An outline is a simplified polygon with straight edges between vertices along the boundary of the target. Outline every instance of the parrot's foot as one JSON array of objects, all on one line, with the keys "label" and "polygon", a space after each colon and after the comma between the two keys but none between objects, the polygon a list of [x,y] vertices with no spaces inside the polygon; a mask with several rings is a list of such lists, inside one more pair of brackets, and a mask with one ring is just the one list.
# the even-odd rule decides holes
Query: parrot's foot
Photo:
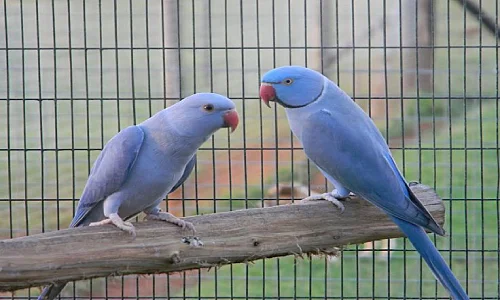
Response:
[{"label": "parrot's foot", "polygon": [[187,229],[192,231],[194,236],[196,232],[194,225],[190,222],[189,222],[182,220],[167,212],[159,212],[156,214],[147,214],[145,218],[145,219],[150,220],[158,220],[168,222],[176,225],[182,228],[183,229]]},{"label": "parrot's foot", "polygon": [[344,205],[334,196],[334,192],[330,193],[325,193],[317,195],[312,195],[301,200],[300,203],[303,203],[311,201],[320,200],[326,200],[330,202],[336,206],[340,211],[342,213],[345,209]]},{"label": "parrot's foot", "polygon": [[88,225],[91,226],[99,226],[108,224],[112,224],[124,231],[129,233],[135,238],[136,234],[135,231],[135,227],[130,222],[124,221],[115,213],[109,214],[109,218],[98,222],[93,222]]},{"label": "parrot's foot", "polygon": [[349,197],[351,193],[347,190],[342,190],[342,193],[340,190],[336,189],[334,189],[330,194],[337,199],[341,200],[349,198]]}]

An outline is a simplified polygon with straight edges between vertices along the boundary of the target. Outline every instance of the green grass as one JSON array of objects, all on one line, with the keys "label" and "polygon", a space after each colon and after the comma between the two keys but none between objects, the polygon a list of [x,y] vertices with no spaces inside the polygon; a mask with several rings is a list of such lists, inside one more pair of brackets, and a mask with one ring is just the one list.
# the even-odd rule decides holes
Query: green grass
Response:
[{"label": "green grass", "polygon": [[[495,149],[474,150],[481,148],[495,148],[497,139],[497,115],[496,104],[492,101],[483,101],[481,111],[477,105],[463,107],[450,124],[439,130],[434,141],[432,133],[423,135],[420,150],[416,141],[406,141],[403,164],[403,150],[393,150],[394,156],[408,180],[417,180],[434,187],[446,203],[447,213],[445,228],[452,237],[436,238],[438,247],[447,261],[451,258],[449,249],[454,249],[451,259],[453,270],[463,284],[468,279],[469,295],[473,297],[495,297],[497,291],[498,241],[498,205],[496,200],[497,174],[498,165]],[[217,271],[203,272],[199,290],[197,284],[187,286],[186,295],[212,298],[215,294],[215,274],[217,274],[217,296],[247,296],[274,298],[279,295],[283,297],[335,296],[369,298],[373,295],[384,297],[390,292],[391,296],[402,297],[406,288],[406,296],[420,296],[420,281],[423,283],[422,296],[433,296],[437,288],[426,265],[422,265],[411,245],[399,239],[389,262],[378,258],[379,252],[375,252],[376,258],[356,258],[356,246],[348,246],[338,262],[326,262],[324,258],[315,257],[311,261],[292,258],[268,259],[248,265],[223,266]],[[28,215],[30,234],[41,230],[43,223],[46,231],[55,229],[58,211],[61,218],[60,224],[68,223],[72,215],[72,201],[61,202],[58,208],[54,202],[45,201],[43,220],[40,201],[28,201]],[[78,189],[82,188],[86,178],[88,159],[86,151],[76,152],[75,185],[73,190],[72,176],[59,176],[59,197],[71,197],[74,190],[78,198]],[[14,184],[13,197],[24,198],[23,186],[29,186],[28,197],[37,197],[41,191],[41,172],[30,169],[27,185]],[[54,154],[47,153],[45,164],[49,166],[44,173],[45,198],[56,197],[55,181]],[[234,201],[231,206],[218,206],[216,211],[256,207],[263,192],[259,187],[248,187],[249,201]],[[24,200],[13,201],[12,216],[12,228],[19,229],[18,235],[24,235],[26,230],[25,207]],[[60,174],[72,174],[71,152],[63,152],[59,154]],[[1,227],[5,229],[11,227],[7,203],[3,202],[0,212]],[[27,152],[29,166],[41,168],[40,154]],[[75,129],[75,136],[86,134],[85,119],[81,116]],[[289,167],[280,168],[280,181],[291,180]],[[107,138],[117,130],[112,121],[102,134]],[[100,120],[91,123],[96,137],[100,135]],[[215,143],[225,143],[226,133],[217,135]],[[36,139],[28,139],[27,148],[39,146]],[[234,190],[233,198],[244,198],[243,190]],[[123,124],[131,121],[130,110],[122,115],[129,119],[122,120]],[[446,292],[438,284],[437,289],[439,296],[446,296]],[[87,147],[86,141],[78,140],[75,147]],[[12,170],[18,174],[24,174],[23,168]],[[137,114],[147,118],[147,109]],[[67,133],[68,129],[62,125],[59,132]],[[450,150],[450,145],[455,148],[463,148],[467,145],[468,150],[458,149]],[[96,148],[100,145],[99,140],[92,140]],[[19,159],[23,159],[23,153],[14,153]],[[265,181],[266,186],[274,182],[270,179]],[[62,147],[68,147],[71,141],[67,141]],[[90,162],[98,152],[93,151]],[[490,251],[482,256],[480,250]],[[83,281],[76,286],[87,286]],[[485,293],[481,292],[483,282]],[[400,250],[406,249],[406,255]],[[175,278],[181,275],[171,275]],[[96,283],[94,289],[100,284]]]}]

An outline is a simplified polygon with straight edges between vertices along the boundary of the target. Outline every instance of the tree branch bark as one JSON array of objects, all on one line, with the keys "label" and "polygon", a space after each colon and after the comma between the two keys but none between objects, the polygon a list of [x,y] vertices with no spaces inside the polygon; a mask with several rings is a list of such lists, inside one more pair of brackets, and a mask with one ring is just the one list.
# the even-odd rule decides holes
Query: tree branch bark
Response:
[{"label": "tree branch bark", "polygon": [[[144,274],[169,272],[223,265],[279,256],[310,254],[335,254],[335,247],[381,239],[404,236],[381,210],[356,197],[344,202],[346,208],[343,214],[327,201],[315,201],[306,205],[287,205],[187,217],[197,228],[197,234],[204,244],[201,248],[182,242],[188,233],[163,222],[141,222],[136,224],[137,236],[135,240],[129,235],[112,226],[87,227],[57,231],[0,241],[0,291],[9,291],[61,281],[68,281],[122,274]],[[444,206],[441,200],[431,188],[418,184],[410,187],[440,224],[444,223]]]}]

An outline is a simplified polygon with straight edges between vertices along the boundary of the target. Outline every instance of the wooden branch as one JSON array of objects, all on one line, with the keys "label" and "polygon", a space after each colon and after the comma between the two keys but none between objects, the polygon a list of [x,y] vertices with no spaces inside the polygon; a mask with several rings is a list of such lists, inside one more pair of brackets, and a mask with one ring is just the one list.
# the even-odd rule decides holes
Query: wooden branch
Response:
[{"label": "wooden branch", "polygon": [[497,39],[500,39],[500,29],[495,19],[488,14],[477,5],[474,1],[468,0],[455,0],[461,4],[462,4],[463,8],[475,16],[492,34],[496,36]]},{"label": "wooden branch", "polygon": [[[354,48],[353,41],[343,44],[337,52],[333,52],[330,56],[325,53],[325,57],[321,59],[323,59],[323,68],[326,69],[337,64],[343,57],[342,55],[345,53],[352,54],[352,48]],[[362,32],[361,34],[355,37],[355,40],[360,40],[364,41],[373,38],[380,31],[386,30],[387,26],[391,26],[390,25],[386,18],[381,18],[378,22],[372,25],[370,23],[370,27]],[[322,68],[318,68],[319,71]],[[323,30],[328,30],[327,28]]]},{"label": "wooden branch", "polygon": [[[183,242],[184,232],[178,227],[155,221],[136,223],[137,235],[135,239],[111,225],[68,229],[30,236],[0,241],[0,291],[10,291],[60,281],[67,281],[121,274],[141,274],[169,272],[216,266],[231,263],[246,262],[262,258],[310,253],[317,254],[335,254],[334,247],[387,238],[394,238],[403,236],[396,226],[378,208],[356,197],[345,202],[345,211],[342,215],[331,203],[324,201],[314,201],[306,205],[288,205],[211,214],[184,218],[194,223],[198,231],[197,235],[205,245],[198,247]],[[411,188],[440,224],[444,223],[444,206],[439,198],[431,188],[416,183]]]}]

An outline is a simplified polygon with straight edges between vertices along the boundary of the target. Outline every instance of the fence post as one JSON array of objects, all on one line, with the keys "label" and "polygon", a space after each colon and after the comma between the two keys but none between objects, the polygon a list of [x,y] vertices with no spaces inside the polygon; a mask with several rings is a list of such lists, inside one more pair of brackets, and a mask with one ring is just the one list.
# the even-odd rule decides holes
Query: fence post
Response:
[{"label": "fence post", "polygon": [[166,91],[165,96],[168,98],[176,98],[181,96],[180,83],[180,66],[179,53],[180,49],[171,49],[179,46],[179,40],[178,36],[179,32],[178,20],[179,16],[178,13],[179,9],[177,0],[165,0],[164,5],[165,14],[164,35],[165,45],[162,45],[170,49],[165,50],[166,61],[165,86]]},{"label": "fence post", "polygon": [[[402,8],[403,12],[403,24],[404,35],[402,43],[404,47],[412,47],[412,49],[407,49],[403,50],[404,56],[404,88],[418,88],[424,91],[432,91],[433,82],[432,71],[434,50],[431,48],[434,43],[434,0],[413,0],[411,1],[406,1]],[[418,87],[416,85],[418,75]]]}]

